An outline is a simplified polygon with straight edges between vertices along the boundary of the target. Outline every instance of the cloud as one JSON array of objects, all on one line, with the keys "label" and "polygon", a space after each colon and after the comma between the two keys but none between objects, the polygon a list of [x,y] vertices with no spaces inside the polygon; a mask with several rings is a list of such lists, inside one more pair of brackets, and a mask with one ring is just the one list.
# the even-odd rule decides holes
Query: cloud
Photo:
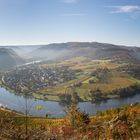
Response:
[{"label": "cloud", "polygon": [[60,16],[67,17],[76,17],[77,16],[78,17],[87,15],[83,13],[70,13],[68,14],[63,14]]},{"label": "cloud", "polygon": [[64,3],[76,3],[80,0],[63,0]]},{"label": "cloud", "polygon": [[140,13],[140,6],[138,5],[125,5],[123,6],[106,6],[111,8],[115,9],[109,13]]}]

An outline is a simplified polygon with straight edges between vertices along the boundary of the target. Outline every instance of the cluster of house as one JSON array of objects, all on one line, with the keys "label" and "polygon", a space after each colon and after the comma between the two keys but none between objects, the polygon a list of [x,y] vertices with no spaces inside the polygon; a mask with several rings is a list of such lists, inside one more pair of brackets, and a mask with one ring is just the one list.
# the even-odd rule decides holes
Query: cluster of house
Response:
[{"label": "cluster of house", "polygon": [[75,72],[67,67],[63,67],[65,66],[61,67],[49,68],[31,67],[27,67],[23,69],[18,70],[18,69],[5,73],[4,77],[3,75],[3,80],[2,80],[4,84],[10,88],[18,91],[31,90],[38,90],[45,87],[51,86],[55,86],[59,84],[64,83],[70,80],[72,80],[76,78],[75,76]]}]

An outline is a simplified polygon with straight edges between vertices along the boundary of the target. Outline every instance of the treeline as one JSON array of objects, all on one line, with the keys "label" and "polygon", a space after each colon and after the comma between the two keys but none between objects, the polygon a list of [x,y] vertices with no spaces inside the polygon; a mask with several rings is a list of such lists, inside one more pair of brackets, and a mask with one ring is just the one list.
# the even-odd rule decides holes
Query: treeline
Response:
[{"label": "treeline", "polygon": [[94,103],[101,103],[99,102],[107,100],[107,98],[106,94],[102,92],[98,87],[96,90],[92,90],[90,91],[90,95],[89,95],[91,99],[91,102]]},{"label": "treeline", "polygon": [[[108,96],[113,95],[116,97],[117,96],[119,98],[125,98],[133,96],[137,95],[135,94],[140,94],[140,84],[136,83],[134,84],[124,88],[119,88],[114,90],[109,93],[106,93],[98,88],[93,90],[90,90],[89,95],[90,98],[92,103],[96,103],[99,104],[103,101],[106,101],[111,98]],[[84,100],[82,99],[81,99],[76,91],[71,91],[70,93],[60,94],[59,95],[59,100],[60,100],[59,104],[63,106],[68,106],[72,104],[73,103],[78,104],[76,103],[81,102]]]},{"label": "treeline", "polygon": [[74,92],[62,94],[59,95],[59,100],[60,100],[59,104],[63,106],[68,106],[72,104],[72,103],[77,104],[78,102],[82,102],[83,100],[79,97],[77,92],[74,91]]},{"label": "treeline", "polygon": [[121,72],[122,72],[126,73],[134,77],[135,78],[136,78],[140,79],[140,64],[127,64],[129,65],[122,66],[117,69]]},{"label": "treeline", "polygon": [[102,91],[98,88],[94,90],[91,90],[89,94],[90,98],[91,98],[91,102],[94,103],[99,103],[103,101],[107,101],[105,100],[109,99],[109,95],[114,95],[115,97],[118,96],[120,98],[125,98],[133,96],[137,94],[140,94],[140,84],[136,83],[132,85],[131,85],[128,87],[123,88],[119,88],[114,90],[109,93],[106,93]]},{"label": "treeline", "polygon": [[140,84],[136,84],[138,83],[128,86],[130,87],[116,89],[111,92],[111,94],[116,95],[117,95],[121,98],[123,98],[133,96],[137,94],[140,94]]},{"label": "treeline", "polygon": [[[106,67],[104,68],[98,68],[90,74],[92,75],[90,76],[96,77],[97,81],[101,83],[106,83],[110,82],[111,71],[107,68]],[[89,83],[94,83],[94,81],[89,81]]]}]

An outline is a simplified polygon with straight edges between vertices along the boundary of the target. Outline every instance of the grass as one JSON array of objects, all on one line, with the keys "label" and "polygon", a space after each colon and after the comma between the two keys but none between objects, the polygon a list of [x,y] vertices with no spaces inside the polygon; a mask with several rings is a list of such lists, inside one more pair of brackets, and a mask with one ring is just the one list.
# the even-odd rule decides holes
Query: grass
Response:
[{"label": "grass", "polygon": [[120,88],[124,88],[129,86],[137,82],[140,82],[139,80],[132,78],[131,79],[127,77],[123,77],[115,76],[117,77],[112,77],[109,82],[110,83],[98,83],[90,84],[86,81],[84,81],[82,86],[78,89],[75,91],[77,91],[79,96],[85,101],[90,100],[89,94],[90,92],[90,90],[96,90],[98,88],[104,93],[108,95],[108,98],[113,98],[117,97],[113,95],[114,96],[109,95],[110,92],[118,88],[118,89]]},{"label": "grass", "polygon": [[91,84],[85,83],[84,82],[82,87],[83,89],[87,89],[96,90],[94,89],[98,88],[104,92],[109,92],[117,88],[122,88],[127,87],[133,84],[134,83],[133,80],[131,80],[125,77],[112,77],[109,82],[110,83],[97,83]]},{"label": "grass", "polygon": [[39,92],[43,93],[47,93],[45,92],[55,94],[61,93],[59,94],[63,93],[61,94],[65,93],[66,89],[70,86],[76,83],[85,81],[86,80],[90,77],[88,76],[81,76],[80,79],[78,79],[72,80],[60,85],[53,87],[44,88],[43,90],[39,91]]},{"label": "grass", "polygon": [[[107,94],[111,92],[113,90],[119,88],[124,88],[129,86],[137,82],[138,83],[140,83],[140,80],[139,80],[128,75],[122,74],[116,71],[116,68],[121,65],[125,65],[123,64],[119,64],[115,63],[108,59],[109,60],[91,60],[90,58],[82,57],[75,57],[77,58],[67,60],[62,62],[63,61],[56,63],[42,65],[45,67],[68,66],[71,68],[69,69],[78,70],[82,70],[77,72],[76,73],[76,77],[78,78],[59,85],[51,87],[47,87],[39,90],[31,94],[37,99],[43,99],[53,101],[59,101],[59,96],[57,95],[62,94],[69,93],[70,91],[68,90],[70,86],[80,82],[82,83],[82,86],[80,87],[76,87],[75,90],[78,93],[79,97],[83,99],[83,101],[89,101],[91,100],[89,96],[90,92],[90,90],[96,90],[98,87],[103,93]],[[98,68],[106,68],[110,69],[111,73],[112,73],[108,83],[104,83],[98,82],[98,79],[94,76],[90,76],[91,72],[92,72]],[[92,84],[89,84],[89,80],[93,80],[96,82]],[[109,96],[107,97],[113,98],[114,96],[107,95]]]},{"label": "grass", "polygon": [[96,83],[97,79],[97,78],[92,76],[86,80],[81,83],[86,84],[88,84],[90,80],[94,80]]},{"label": "grass", "polygon": [[[89,84],[89,82],[88,81],[96,77],[86,77],[82,79],[81,78],[81,82],[83,79],[82,86],[80,87],[75,88],[75,90],[78,94],[81,99],[83,99],[83,101],[89,101],[91,100],[89,96],[90,90],[96,90],[98,88],[103,92],[106,94],[110,93],[113,90],[119,88],[124,88],[129,86],[137,82],[140,82],[140,81],[134,78],[130,78],[123,76],[125,77],[119,76],[114,76],[110,79],[109,83],[99,83]],[[69,86],[68,82],[67,84],[62,85],[57,87],[51,88],[50,90],[46,90],[50,93],[52,92],[55,96],[55,93],[59,93],[64,94],[66,91],[67,86]],[[58,98],[54,96],[47,96],[48,100],[52,100],[59,101],[59,98]],[[109,98],[113,98],[115,97],[114,95],[112,96],[108,95]],[[68,89],[67,92],[68,93],[69,93]],[[71,84],[73,83],[71,82],[70,82]]]},{"label": "grass", "polygon": [[[30,139],[36,140],[35,139],[41,140],[46,139],[65,139],[70,140],[75,139],[86,140],[97,139],[97,135],[99,140],[100,139],[114,139],[114,133],[115,135],[115,139],[119,139],[118,138],[119,135],[120,139],[133,139],[138,140],[140,135],[140,105],[138,104],[134,104],[136,105],[127,106],[115,109],[110,109],[102,112],[98,112],[95,116],[92,116],[88,118],[88,123],[85,123],[85,119],[87,120],[86,118],[82,118],[77,111],[74,110],[74,117],[69,114],[64,118],[60,119],[53,119],[32,117],[28,117],[27,122],[25,118],[26,117],[17,117],[12,114],[7,114],[9,113],[5,112],[5,117],[1,119],[0,124],[0,128],[1,132],[0,135],[1,139],[26,139],[26,136]],[[27,128],[27,131],[25,131],[25,128]],[[74,125],[73,122],[73,118],[74,120]],[[124,134],[126,135],[121,135]]]},{"label": "grass", "polygon": [[[29,115],[28,120],[29,124],[39,125],[42,124],[46,125],[46,127],[59,126],[61,126],[65,124],[66,122],[65,118],[50,118],[34,117],[30,117]],[[101,113],[100,111],[101,115],[99,114],[94,116],[90,116],[91,122],[97,121],[98,120],[103,121],[104,119],[108,120],[112,119],[112,116],[116,116],[117,114],[117,113],[116,109],[108,109],[110,110],[106,110],[102,112]],[[23,118],[26,117],[21,114],[18,114],[15,112],[5,109],[0,108],[0,113],[2,113],[0,114],[5,113],[6,117],[12,117]],[[140,104],[133,106],[128,106],[122,107],[119,109],[124,110],[129,110],[128,112],[131,114],[135,113],[136,115],[136,113],[140,115]],[[108,113],[109,112],[111,113]]]},{"label": "grass", "polygon": [[[104,94],[108,94],[109,99],[110,98],[114,98],[116,96],[112,96],[107,93],[109,93],[113,90],[119,88],[124,88],[129,86],[137,82],[138,83],[140,83],[140,80],[138,80],[128,75],[122,74],[116,71],[116,68],[121,65],[124,65],[122,64],[113,63],[111,60],[92,60],[85,57],[79,57],[72,59],[56,64],[59,65],[66,65],[70,66],[71,69],[77,70],[81,70],[81,72],[76,73],[77,77],[77,79],[72,80],[62,84],[58,85],[54,87],[48,87],[41,90],[38,92],[45,94],[45,93],[49,93],[52,95],[46,96],[49,99],[47,100],[59,101],[58,94],[63,94],[68,92],[68,87],[75,84],[76,83],[81,82],[83,86],[75,88],[75,90],[78,94],[81,99],[83,99],[83,101],[89,101],[92,99],[88,96],[90,95],[90,90],[96,90],[98,87]],[[90,73],[96,69],[99,68],[105,68],[105,67],[111,70],[112,74],[110,78],[108,83],[102,83],[97,81],[96,77],[90,76]],[[96,82],[92,84],[89,84],[89,80],[93,80]]]},{"label": "grass", "polygon": [[50,127],[55,126],[60,126],[64,124],[65,120],[63,119],[55,119],[41,118],[31,118],[31,120],[32,124],[33,124],[37,125],[43,123],[41,124],[45,124],[46,127],[49,127],[52,126]]},{"label": "grass", "polygon": [[98,68],[104,68],[105,67],[109,69],[114,69],[118,67],[120,65],[116,63],[112,63],[111,60],[90,60],[90,61],[82,63],[79,63],[72,67],[72,69],[76,70],[79,69],[83,70],[84,71],[89,71],[94,70]]},{"label": "grass", "polygon": [[140,80],[135,78],[131,76],[127,77],[134,82],[136,83],[140,83]]}]

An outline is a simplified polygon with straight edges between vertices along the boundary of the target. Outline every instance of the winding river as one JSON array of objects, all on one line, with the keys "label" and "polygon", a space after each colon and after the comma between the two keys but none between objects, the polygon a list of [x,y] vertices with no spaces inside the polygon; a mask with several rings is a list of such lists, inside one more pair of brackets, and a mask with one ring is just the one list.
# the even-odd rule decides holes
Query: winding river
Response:
[{"label": "winding river", "polygon": [[[32,98],[28,98],[30,99],[27,99],[28,111],[30,115],[35,116],[45,117],[47,113],[49,116],[50,117],[57,118],[61,118],[65,116],[65,108],[63,107],[57,102],[50,101],[36,100]],[[129,98],[121,99],[110,99],[105,102],[101,102],[100,104],[93,104],[90,102],[81,102],[77,105],[79,106],[81,110],[86,112],[90,115],[95,115],[97,111],[102,111],[107,109],[120,107],[126,105],[140,101],[140,94],[138,94],[134,96]],[[0,105],[6,106],[8,108],[12,110],[13,110],[24,113],[25,111],[25,97],[21,96],[18,96],[12,93],[4,88],[0,87]],[[43,108],[39,110],[38,108],[37,110],[37,106],[42,106]]]}]

